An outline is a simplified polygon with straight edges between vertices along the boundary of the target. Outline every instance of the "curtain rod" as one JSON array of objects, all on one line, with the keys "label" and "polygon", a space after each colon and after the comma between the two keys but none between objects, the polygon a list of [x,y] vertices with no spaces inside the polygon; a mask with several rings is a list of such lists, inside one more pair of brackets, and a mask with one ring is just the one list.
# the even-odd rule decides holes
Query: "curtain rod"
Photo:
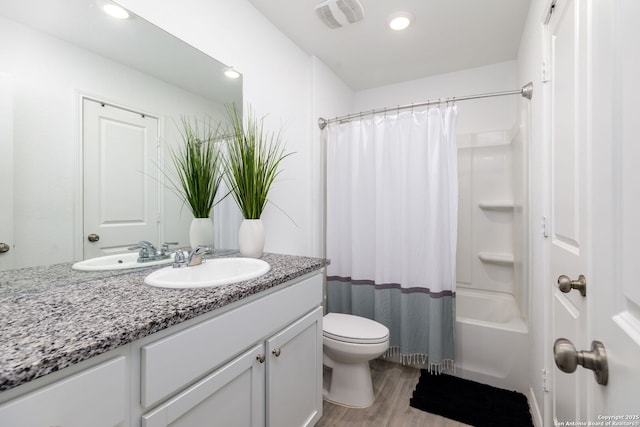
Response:
[{"label": "curtain rod", "polygon": [[423,102],[404,105],[395,107],[383,108],[360,112],[333,118],[328,120],[321,117],[318,120],[318,124],[321,130],[325,128],[330,123],[346,121],[355,118],[360,118],[368,115],[372,115],[380,113],[385,113],[389,111],[397,111],[405,109],[435,105],[443,103],[492,97],[520,94],[521,96],[530,100],[532,98],[533,88],[532,82],[529,82],[519,90],[506,91],[464,96],[462,97],[454,97]]}]

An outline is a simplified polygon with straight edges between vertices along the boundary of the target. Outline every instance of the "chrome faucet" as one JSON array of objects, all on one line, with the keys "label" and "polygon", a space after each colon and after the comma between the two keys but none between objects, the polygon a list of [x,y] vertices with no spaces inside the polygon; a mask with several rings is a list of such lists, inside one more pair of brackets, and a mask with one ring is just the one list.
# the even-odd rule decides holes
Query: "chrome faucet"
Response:
[{"label": "chrome faucet", "polygon": [[172,254],[169,248],[170,245],[177,245],[180,243],[176,242],[164,242],[161,246],[160,253],[158,254],[164,258],[168,257]]},{"label": "chrome faucet", "polygon": [[185,251],[182,249],[177,249],[174,253],[174,263],[172,264],[173,268],[180,268],[193,266],[201,264],[204,260],[204,255],[210,252],[211,248],[207,246],[202,246],[198,245],[194,250],[187,255],[185,255]]},{"label": "chrome faucet", "polygon": [[155,248],[151,242],[144,240],[139,241],[138,245],[128,248],[130,250],[139,250],[137,262],[141,263],[169,258],[171,254],[169,250],[169,245],[177,245],[179,242],[167,242],[163,243],[159,251]]}]

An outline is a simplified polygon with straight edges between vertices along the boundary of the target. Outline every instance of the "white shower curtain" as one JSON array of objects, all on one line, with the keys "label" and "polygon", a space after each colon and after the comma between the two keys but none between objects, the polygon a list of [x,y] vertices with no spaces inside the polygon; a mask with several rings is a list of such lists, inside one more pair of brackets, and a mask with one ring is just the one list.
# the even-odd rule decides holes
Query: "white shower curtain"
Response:
[{"label": "white shower curtain", "polygon": [[327,129],[327,256],[331,261],[327,271],[328,311],[356,314],[379,321],[390,329],[390,354],[399,353],[405,363],[426,364],[428,368],[439,371],[452,368],[454,356],[455,286],[458,193],[455,130],[457,106],[380,115],[355,121],[330,125]]}]

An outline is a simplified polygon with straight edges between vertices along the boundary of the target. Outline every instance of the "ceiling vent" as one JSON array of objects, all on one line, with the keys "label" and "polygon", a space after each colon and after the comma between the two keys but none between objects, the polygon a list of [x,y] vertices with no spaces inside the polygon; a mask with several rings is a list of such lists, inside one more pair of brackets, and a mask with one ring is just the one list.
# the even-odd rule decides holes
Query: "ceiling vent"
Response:
[{"label": "ceiling vent", "polygon": [[326,0],[316,5],[315,9],[316,13],[322,22],[328,27],[332,29],[339,28],[349,24],[352,24],[363,19],[364,15],[364,9],[358,0]]}]

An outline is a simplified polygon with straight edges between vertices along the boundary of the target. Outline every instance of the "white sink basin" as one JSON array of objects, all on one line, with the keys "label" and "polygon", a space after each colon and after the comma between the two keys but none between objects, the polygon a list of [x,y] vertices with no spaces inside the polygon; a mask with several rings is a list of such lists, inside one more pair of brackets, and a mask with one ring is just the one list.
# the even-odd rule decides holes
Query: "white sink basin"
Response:
[{"label": "white sink basin", "polygon": [[87,271],[119,270],[123,269],[138,268],[167,264],[173,262],[173,258],[171,257],[166,259],[141,263],[137,263],[138,256],[138,252],[135,253],[121,254],[99,257],[77,262],[71,266],[73,270]]},{"label": "white sink basin", "polygon": [[270,265],[263,260],[251,258],[237,258],[222,258],[208,259],[200,265],[189,267],[177,268],[169,267],[154,271],[144,279],[144,283],[152,286],[168,288],[199,288],[220,286],[252,279],[267,273],[270,269]]}]

